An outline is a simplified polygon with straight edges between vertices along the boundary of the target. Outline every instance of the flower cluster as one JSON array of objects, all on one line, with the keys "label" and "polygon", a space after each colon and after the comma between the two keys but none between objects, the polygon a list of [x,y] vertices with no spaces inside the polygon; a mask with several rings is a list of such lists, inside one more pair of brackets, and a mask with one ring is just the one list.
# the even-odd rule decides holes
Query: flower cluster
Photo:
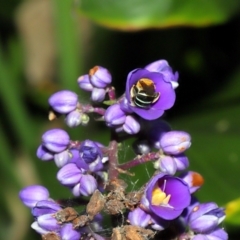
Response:
[{"label": "flower cluster", "polygon": [[[219,226],[225,217],[224,209],[212,202],[206,203],[200,203],[193,194],[202,186],[204,179],[199,173],[187,170],[190,162],[184,152],[191,146],[191,137],[186,131],[172,130],[168,123],[161,119],[165,111],[169,109],[174,105],[176,96],[175,90],[178,86],[178,73],[173,71],[166,60],[158,60],[142,68],[134,69],[127,76],[125,93],[117,99],[114,88],[111,84],[113,78],[106,68],[99,66],[92,67],[88,74],[79,77],[77,81],[80,88],[91,93],[91,103],[85,104],[80,102],[76,93],[66,90],[55,93],[49,98],[50,111],[48,120],[53,120],[60,115],[64,116],[68,127],[87,126],[92,114],[99,114],[98,121],[102,120],[110,130],[111,136],[108,147],[91,139],[79,140],[72,140],[67,132],[61,129],[50,129],[43,134],[41,143],[37,150],[36,156],[43,161],[49,161],[53,160],[59,169],[56,176],[60,184],[69,189],[73,197],[72,202],[68,195],[65,199],[54,200],[50,198],[49,192],[45,187],[38,185],[28,186],[20,191],[19,196],[21,200],[31,211],[34,221],[31,226],[36,232],[42,235],[42,239],[69,240],[91,239],[104,240],[110,239],[115,240],[174,239],[185,240],[228,240],[227,233]],[[156,172],[143,186],[136,190],[128,192],[124,178],[125,174],[132,175],[128,170],[146,162],[152,162]],[[128,138],[134,138],[133,149],[136,155],[133,160],[120,164],[118,157],[119,143]],[[102,221],[111,215],[113,225],[108,227],[110,233],[100,234],[103,230]],[[119,221],[118,217],[122,217],[121,225],[116,225]],[[81,212],[74,207],[81,207]]]}]

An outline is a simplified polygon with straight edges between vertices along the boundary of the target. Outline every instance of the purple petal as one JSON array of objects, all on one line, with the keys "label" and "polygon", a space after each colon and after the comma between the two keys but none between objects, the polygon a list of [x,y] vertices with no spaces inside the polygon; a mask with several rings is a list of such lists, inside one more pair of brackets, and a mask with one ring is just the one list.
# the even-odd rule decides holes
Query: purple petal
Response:
[{"label": "purple petal", "polygon": [[73,230],[73,225],[70,223],[66,224],[64,224],[61,229],[60,231],[60,235],[62,240],[78,240],[82,237],[81,236],[80,232],[74,229]]},{"label": "purple petal", "polygon": [[44,187],[40,185],[34,185],[26,187],[19,192],[19,197],[23,203],[26,206],[31,208],[35,206],[37,202],[42,200],[46,200],[49,198],[49,194],[48,190]]},{"label": "purple petal", "polygon": [[38,233],[42,235],[49,233],[49,231],[39,226],[38,222],[36,221],[31,224],[31,228],[33,229]]},{"label": "purple petal", "polygon": [[35,218],[36,217],[46,214],[55,213],[60,210],[62,209],[56,202],[49,200],[44,200],[37,202],[37,203],[33,209],[32,210],[32,214]]},{"label": "purple petal", "polygon": [[60,182],[62,184],[66,186],[72,186],[78,183],[79,183],[80,180],[82,176],[82,173],[78,167],[74,163],[70,163],[64,166],[59,170],[57,174],[57,178]]},{"label": "purple petal", "polygon": [[70,142],[70,138],[67,132],[61,129],[53,129],[49,130],[42,135],[42,145],[47,149],[50,151],[55,152],[61,152],[66,149],[68,145]]},{"label": "purple petal", "polygon": [[44,214],[46,215],[42,215],[37,218],[38,225],[42,228],[47,230],[50,231],[54,231],[59,230],[61,226],[60,225],[57,221],[53,216],[53,214]]},{"label": "purple petal", "polygon": [[93,90],[93,86],[90,81],[88,73],[87,75],[80,76],[77,81],[79,86],[82,90],[91,92]]},{"label": "purple petal", "polygon": [[103,67],[99,66],[95,66],[94,68],[90,69],[89,73],[90,79],[90,81],[94,87],[99,88],[105,88],[111,83],[112,79],[111,75],[107,69]]},{"label": "purple petal", "polygon": [[38,158],[44,161],[46,161],[53,160],[54,156],[54,153],[51,152],[44,147],[45,146],[40,145],[37,150],[36,154]]},{"label": "purple petal", "polygon": [[63,114],[64,114],[68,113],[72,111],[77,107],[78,99],[78,95],[75,93],[71,91],[67,90],[63,90],[53,94],[49,99],[48,101],[50,106],[57,112]]},{"label": "purple petal", "polygon": [[144,228],[148,226],[150,222],[151,218],[151,216],[141,209],[140,208],[136,208],[136,209],[130,212],[128,216],[128,220],[129,220],[131,225],[138,226]]}]

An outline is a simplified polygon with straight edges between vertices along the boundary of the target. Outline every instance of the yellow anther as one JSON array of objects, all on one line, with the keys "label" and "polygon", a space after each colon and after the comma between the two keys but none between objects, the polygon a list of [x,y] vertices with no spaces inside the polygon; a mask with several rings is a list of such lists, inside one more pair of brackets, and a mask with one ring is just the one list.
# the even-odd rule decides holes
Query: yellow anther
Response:
[{"label": "yellow anther", "polygon": [[157,206],[159,205],[168,204],[168,203],[170,199],[171,195],[168,195],[167,197],[166,193],[163,192],[159,187],[155,187],[152,193],[152,203],[153,205],[157,205]]}]

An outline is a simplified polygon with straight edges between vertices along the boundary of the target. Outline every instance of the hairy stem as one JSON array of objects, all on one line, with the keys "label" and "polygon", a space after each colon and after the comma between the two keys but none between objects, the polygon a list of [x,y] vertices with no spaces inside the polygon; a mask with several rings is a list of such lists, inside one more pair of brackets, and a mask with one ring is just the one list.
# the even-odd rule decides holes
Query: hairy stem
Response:
[{"label": "hairy stem", "polygon": [[123,170],[127,170],[131,168],[139,165],[150,161],[154,161],[158,159],[159,159],[160,155],[157,151],[157,153],[152,152],[152,153],[145,154],[140,156],[140,155],[135,158],[132,160],[128,162],[118,165],[118,169],[119,168]]},{"label": "hairy stem", "polygon": [[110,181],[115,179],[119,177],[118,176],[119,173],[117,169],[118,163],[118,147],[117,134],[113,131],[111,131],[111,140],[109,146],[108,152],[109,162],[109,171],[108,169],[109,179]]}]

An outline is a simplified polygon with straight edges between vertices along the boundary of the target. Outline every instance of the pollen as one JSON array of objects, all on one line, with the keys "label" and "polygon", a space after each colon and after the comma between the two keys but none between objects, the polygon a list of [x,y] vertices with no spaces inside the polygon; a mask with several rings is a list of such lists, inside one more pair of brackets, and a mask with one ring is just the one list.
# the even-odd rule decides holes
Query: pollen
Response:
[{"label": "pollen", "polygon": [[152,193],[152,204],[157,206],[162,205],[164,205],[168,204],[169,201],[171,197],[170,193],[169,195],[167,195],[158,187],[155,187]]}]

